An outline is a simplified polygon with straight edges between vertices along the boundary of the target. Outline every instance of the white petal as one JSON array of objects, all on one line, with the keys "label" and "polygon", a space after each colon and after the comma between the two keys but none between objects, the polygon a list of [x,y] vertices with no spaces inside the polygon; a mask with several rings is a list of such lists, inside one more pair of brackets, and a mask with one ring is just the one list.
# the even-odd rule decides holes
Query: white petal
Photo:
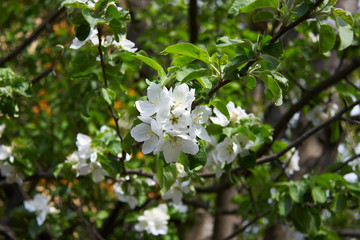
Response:
[{"label": "white petal", "polygon": [[180,148],[175,146],[175,149],[173,145],[168,141],[170,141],[169,138],[165,140],[165,144],[163,146],[163,151],[166,163],[174,163],[178,161],[178,157],[180,156],[181,150]]},{"label": "white petal", "polygon": [[73,40],[72,44],[70,46],[71,49],[78,49],[86,43],[86,41],[81,41],[77,38],[75,37]]},{"label": "white petal", "polygon": [[148,154],[152,152],[157,146],[159,142],[159,137],[155,136],[154,134],[150,139],[145,141],[142,146],[142,151],[144,154]]},{"label": "white petal", "polygon": [[147,90],[147,96],[150,102],[154,103],[156,105],[160,102],[161,96],[162,91],[163,91],[160,85],[159,84],[151,83]]},{"label": "white petal", "polygon": [[210,117],[211,121],[214,123],[224,127],[228,125],[229,124],[229,120],[226,117],[226,116],[221,113],[218,109],[214,108],[214,112],[216,116],[217,117]]},{"label": "white petal", "polygon": [[155,105],[149,101],[140,101],[140,100],[135,102],[136,107],[140,113],[141,115],[145,116],[149,116],[153,115],[156,111],[156,105]]},{"label": "white petal", "polygon": [[141,123],[137,125],[130,131],[131,136],[138,142],[143,142],[151,138],[151,132],[152,134],[151,128],[149,124]]},{"label": "white petal", "polygon": [[39,226],[41,226],[44,222],[46,218],[47,213],[46,211],[42,211],[38,214],[40,215],[37,215],[36,220]]},{"label": "white petal", "polygon": [[199,146],[197,145],[195,140],[183,140],[182,151],[185,153],[191,154],[193,155],[197,153],[198,153],[199,149]]},{"label": "white petal", "polygon": [[193,131],[195,135],[199,137],[201,139],[207,141],[211,141],[210,137],[207,132],[205,128],[203,128],[205,127],[199,124],[194,124],[190,130],[189,130],[190,132]]}]

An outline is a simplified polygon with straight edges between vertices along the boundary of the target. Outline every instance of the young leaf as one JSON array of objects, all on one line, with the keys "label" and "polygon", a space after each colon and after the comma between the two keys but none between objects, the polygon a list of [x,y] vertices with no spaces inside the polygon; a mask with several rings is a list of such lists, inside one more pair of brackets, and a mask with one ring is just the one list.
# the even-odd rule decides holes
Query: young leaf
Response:
[{"label": "young leaf", "polygon": [[341,42],[340,45],[339,50],[343,50],[350,46],[352,44],[353,38],[353,31],[352,26],[347,23],[343,18],[337,16],[336,21],[339,30],[340,42]]},{"label": "young leaf", "polygon": [[169,190],[174,183],[175,183],[177,174],[177,169],[175,164],[167,164],[161,159],[157,159],[157,174],[156,172],[157,179],[161,189],[161,192],[162,194]]},{"label": "young leaf", "polygon": [[110,105],[113,105],[114,102],[116,97],[116,93],[112,90],[108,88],[101,88],[101,92],[100,90],[101,95],[106,102]]},{"label": "young leaf", "polygon": [[252,49],[253,44],[252,43],[252,42],[248,40],[232,39],[228,38],[230,37],[224,36],[216,40],[216,46],[220,48],[223,47],[225,47],[237,45],[250,49]]},{"label": "young leaf", "polygon": [[90,117],[88,113],[90,105],[92,99],[95,95],[95,92],[93,91],[89,91],[91,92],[88,92],[82,100],[81,103],[82,101],[82,112],[83,116],[88,118],[89,117]]},{"label": "young leaf", "polygon": [[163,69],[157,62],[150,58],[146,56],[140,55],[135,55],[134,57],[140,60],[149,66],[157,71],[160,77],[165,77],[166,75],[165,71]]},{"label": "young leaf", "polygon": [[81,24],[80,26],[76,27],[75,32],[76,30],[76,36],[80,41],[84,41],[89,35],[90,31],[90,27],[88,23],[84,22],[86,23]]},{"label": "young leaf", "polygon": [[199,152],[194,155],[188,154],[186,155],[188,159],[189,163],[189,169],[192,170],[198,171],[199,170],[206,164],[207,160],[207,154],[205,149],[206,145],[204,141],[199,141]]},{"label": "young leaf", "polygon": [[100,18],[95,18],[90,14],[90,10],[88,9],[84,9],[83,8],[82,13],[85,19],[90,25],[93,29],[94,28],[99,24],[103,24],[109,22],[113,17],[112,15],[104,19]]},{"label": "young leaf", "polygon": [[191,64],[185,66],[181,69],[178,71],[176,76],[178,81],[183,82],[201,77],[210,75],[211,73],[211,71],[196,64]]},{"label": "young leaf", "polygon": [[326,199],[327,199],[326,194],[326,192],[322,187],[316,186],[313,188],[312,189],[312,197],[315,203],[325,203]]},{"label": "young leaf", "polygon": [[75,8],[84,9],[89,9],[89,6],[88,5],[84,3],[80,3],[79,1],[75,0],[66,0],[61,3],[59,8],[62,8],[63,6]]},{"label": "young leaf", "polygon": [[182,56],[178,56],[174,58],[171,64],[171,66],[177,66],[181,67],[194,61],[196,59],[191,57],[180,55]]},{"label": "young leaf", "polygon": [[229,16],[232,17],[238,15],[240,11],[241,12],[245,13],[253,11],[257,9],[264,8],[269,8],[278,9],[279,4],[279,0],[235,0],[228,12]]},{"label": "young leaf", "polygon": [[260,11],[256,13],[253,17],[254,22],[267,21],[273,19],[274,17],[273,13],[266,11]]},{"label": "young leaf", "polygon": [[293,203],[289,195],[288,194],[281,196],[281,197],[278,204],[278,211],[280,216],[287,216],[291,210],[292,208]]},{"label": "young leaf", "polygon": [[320,30],[319,51],[320,50],[321,53],[325,53],[329,51],[333,48],[334,45],[336,40],[336,36],[332,28],[328,25],[321,25]]},{"label": "young leaf", "polygon": [[204,76],[202,77],[197,78],[197,80],[201,85],[203,88],[210,89],[212,88],[212,84],[208,77]]},{"label": "young leaf", "polygon": [[163,52],[164,54],[171,53],[175,53],[194,58],[202,61],[206,63],[210,63],[210,57],[207,51],[196,46],[192,44],[188,43],[177,43],[179,44],[172,45],[166,48]]}]

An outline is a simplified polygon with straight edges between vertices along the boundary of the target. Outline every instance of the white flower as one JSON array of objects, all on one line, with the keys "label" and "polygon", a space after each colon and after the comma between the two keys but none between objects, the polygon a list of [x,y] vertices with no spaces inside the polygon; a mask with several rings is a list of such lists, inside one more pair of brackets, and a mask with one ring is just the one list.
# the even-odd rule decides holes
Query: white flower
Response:
[{"label": "white flower", "polygon": [[177,179],[173,186],[166,192],[164,194],[162,197],[164,200],[168,200],[170,199],[176,204],[180,204],[182,201],[183,193],[187,194],[190,190],[189,188],[190,180],[189,180],[182,182],[181,182]]},{"label": "white flower", "polygon": [[358,175],[356,173],[352,172],[347,174],[346,174],[343,176],[345,180],[349,182],[350,183],[354,183],[358,181]]},{"label": "white flower", "polygon": [[180,163],[177,162],[176,164],[177,172],[177,176],[181,178],[183,178],[187,176],[187,174],[184,169],[184,166]]},{"label": "white flower", "polygon": [[194,89],[190,89],[189,91],[189,88],[187,84],[183,83],[183,84],[176,86],[173,91],[171,95],[172,103],[174,107],[174,109],[182,109],[180,110],[190,109],[191,107],[192,102],[195,100],[195,91]]},{"label": "white flower", "polygon": [[239,153],[240,151],[240,147],[238,143],[232,139],[228,137],[226,137],[223,141],[216,146],[216,149],[217,153],[216,158],[221,162],[231,163],[236,157]]},{"label": "white flower", "polygon": [[9,165],[11,164],[7,162],[0,162],[0,166],[1,174],[2,176],[6,177],[6,182],[9,183],[15,183],[15,182],[20,185],[22,185],[24,177],[22,173],[18,173],[13,165]]},{"label": "white flower", "polygon": [[170,202],[169,205],[174,207],[175,209],[176,210],[182,213],[186,213],[188,210],[188,206],[184,204],[183,203],[183,202],[178,203],[180,204],[175,204],[174,202]]},{"label": "white flower", "polygon": [[247,138],[246,136],[242,135],[237,135],[233,138],[235,138],[239,145],[241,149],[239,150],[239,154],[242,158],[243,157],[249,154],[249,149],[250,149],[255,146],[255,143]]},{"label": "white flower", "polygon": [[123,35],[119,37],[119,42],[114,39],[113,36],[106,36],[106,37],[103,41],[103,46],[108,46],[112,45],[118,48],[123,49],[130,52],[134,52],[138,49],[133,47],[135,47],[135,43],[125,38],[127,37]]},{"label": "white flower", "polygon": [[166,163],[174,163],[178,161],[178,158],[182,152],[194,155],[195,154],[199,151],[199,148],[197,144],[196,145],[196,140],[186,135],[172,136],[170,134],[166,140],[161,140],[158,146],[155,150],[154,153],[158,153],[159,151],[163,151]]},{"label": "white flower", "polygon": [[[126,153],[125,157],[125,161],[129,161],[131,159],[131,155],[127,153]],[[117,155],[118,158],[122,158],[123,156],[122,152],[121,152],[118,154]]]},{"label": "white flower", "polygon": [[130,132],[131,136],[138,142],[144,142],[142,146],[142,151],[145,155],[146,154],[153,152],[154,150],[158,145],[158,144],[162,137],[162,127],[156,120],[152,119],[150,125],[146,123],[141,123],[135,126]]},{"label": "white flower", "polygon": [[10,146],[0,145],[0,159],[1,161],[5,160],[9,158],[12,163],[13,161],[12,152],[12,148]]},{"label": "white flower", "polygon": [[84,134],[78,133],[77,135],[77,139],[76,144],[78,149],[78,153],[79,157],[85,159],[89,158],[93,151],[92,152],[91,145],[91,138],[88,136]]},{"label": "white flower", "polygon": [[206,164],[205,167],[210,168],[214,165],[216,166],[216,178],[220,178],[223,172],[222,169],[222,163],[217,157],[217,152],[216,147],[218,144],[218,140],[213,136],[211,136],[210,139],[209,144],[212,148],[209,153],[208,155],[208,159]]},{"label": "white flower", "polygon": [[170,100],[168,91],[165,87],[161,88],[160,84],[151,83],[147,90],[147,96],[149,101],[140,101],[140,100],[135,102],[136,107],[142,116],[151,116],[166,105],[170,105]]},{"label": "white flower", "polygon": [[238,122],[242,119],[250,117],[249,116],[245,111],[245,110],[240,107],[239,106],[235,108],[235,105],[231,100],[226,106],[230,116],[230,121],[233,122]]},{"label": "white flower", "polygon": [[210,141],[210,138],[204,126],[200,125],[207,122],[212,112],[211,108],[210,108],[206,106],[198,106],[191,112],[192,124],[189,129],[190,136],[194,138],[196,136],[203,140]]},{"label": "white flower", "polygon": [[220,112],[217,108],[214,108],[214,112],[216,116],[217,117],[210,117],[211,121],[215,124],[219,125],[223,127],[227,126],[230,122],[226,117],[225,115]]},{"label": "white flower", "polygon": [[6,126],[5,124],[1,124],[0,127],[0,138],[1,138]]},{"label": "white flower", "polygon": [[331,104],[327,109],[323,106],[321,105],[317,105],[308,112],[307,116],[306,116],[309,121],[311,121],[314,126],[320,125],[321,123],[325,121],[329,118],[333,117],[335,115],[338,108],[337,104]]},{"label": "white flower", "polygon": [[84,41],[79,40],[76,36],[73,40],[72,44],[70,46],[71,49],[78,49],[82,46],[89,41],[91,41],[92,44],[96,46],[99,44],[98,34],[98,30],[95,28],[91,28],[88,36]]},{"label": "white flower", "polygon": [[49,213],[57,213],[60,211],[49,205],[49,203],[48,198],[39,194],[36,194],[33,200],[24,201],[24,205],[26,209],[30,212],[35,212],[36,216],[37,215],[36,219],[39,226],[43,224],[46,218],[46,215]]},{"label": "white flower", "polygon": [[125,194],[124,190],[122,188],[122,184],[118,183],[116,183],[113,185],[113,189],[115,194],[118,198],[119,201],[127,203],[131,209],[135,209],[135,206],[136,208],[138,202],[136,198],[133,195],[135,194],[135,190],[132,186],[128,186],[128,194]]},{"label": "white flower", "polygon": [[285,170],[287,174],[288,174],[292,175],[295,171],[299,171],[300,169],[299,163],[300,159],[299,153],[297,149],[292,156]]},{"label": "white flower", "polygon": [[145,181],[146,184],[151,187],[156,185],[156,181],[152,180],[154,179],[146,178]]},{"label": "white flower", "polygon": [[145,231],[150,234],[157,236],[158,235],[163,235],[167,234],[168,230],[168,226],[167,225],[170,218],[168,214],[167,213],[167,207],[165,204],[161,204],[157,207],[149,210],[145,210],[143,215],[137,218],[139,222],[135,225],[135,230],[141,232],[141,231]]}]

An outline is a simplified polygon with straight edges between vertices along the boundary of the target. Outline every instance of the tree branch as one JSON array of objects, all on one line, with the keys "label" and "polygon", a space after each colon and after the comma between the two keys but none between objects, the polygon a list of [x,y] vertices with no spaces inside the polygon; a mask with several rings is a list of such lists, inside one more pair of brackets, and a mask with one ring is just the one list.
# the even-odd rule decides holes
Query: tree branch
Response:
[{"label": "tree branch", "polygon": [[257,222],[260,219],[268,215],[273,211],[269,210],[257,216],[251,220],[245,225],[241,228],[235,231],[231,234],[223,239],[224,240],[230,240],[234,237],[243,232],[250,226]]},{"label": "tree branch", "polygon": [[64,52],[64,46],[60,45],[56,45],[56,46],[61,48],[61,51],[58,56],[52,64],[50,68],[48,68],[43,72],[38,75],[31,80],[31,83],[34,84],[41,80],[43,78],[50,74],[51,72],[55,72],[55,68],[58,63]]},{"label": "tree branch", "polygon": [[[301,99],[288,110],[277,123],[274,128],[273,138],[273,142],[275,141],[282,130],[286,127],[288,122],[293,116],[293,115],[299,111],[313,99],[317,97],[322,91],[326,89],[340,81],[356,69],[360,67],[360,58],[355,58],[350,64],[345,67],[340,71],[331,76],[319,84],[315,87],[304,93]],[[269,148],[272,144],[264,144],[257,152],[257,157],[261,157]]]},{"label": "tree branch", "polygon": [[270,43],[274,43],[282,36],[287,32],[301,23],[306,20],[310,18],[312,18],[311,14],[313,10],[314,10],[325,0],[318,0],[314,5],[314,7],[306,12],[306,13],[294,22],[286,26],[282,26],[278,32],[274,35],[270,41]]},{"label": "tree branch", "polygon": [[57,10],[53,12],[50,16],[50,17],[40,24],[36,30],[26,39],[8,55],[0,59],[0,67],[1,67],[8,61],[15,57],[19,54],[29,45],[35,40],[42,31],[46,28],[48,24],[52,22],[60,15],[64,12],[65,12],[65,7],[62,8]]},{"label": "tree branch", "polygon": [[358,100],[344,108],[340,111],[333,117],[329,119],[323,123],[317,126],[305,133],[279,152],[270,156],[268,156],[261,158],[256,161],[258,165],[266,163],[277,159],[283,155],[290,150],[290,149],[299,145],[308,138],[317,132],[329,125],[329,124],[338,120],[341,120],[341,116],[345,113],[350,110],[357,105],[360,104],[360,100]]}]

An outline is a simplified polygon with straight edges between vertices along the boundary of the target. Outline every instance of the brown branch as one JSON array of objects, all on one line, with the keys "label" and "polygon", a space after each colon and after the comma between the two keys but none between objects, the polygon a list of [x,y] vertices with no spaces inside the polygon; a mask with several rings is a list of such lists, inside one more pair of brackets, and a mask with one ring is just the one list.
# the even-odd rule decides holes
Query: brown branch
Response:
[{"label": "brown branch", "polygon": [[[273,138],[273,142],[275,141],[282,130],[286,127],[288,122],[293,116],[293,115],[299,111],[313,99],[317,97],[321,92],[345,78],[348,75],[355,70],[360,67],[360,58],[355,58],[350,64],[345,67],[340,71],[331,76],[319,84],[315,87],[304,93],[301,99],[288,110],[277,123],[274,128]],[[272,144],[264,144],[257,152],[257,157],[261,157],[269,148]]]},{"label": "brown branch", "polygon": [[58,16],[65,12],[65,7],[62,8],[57,10],[53,12],[50,16],[50,17],[40,24],[36,30],[27,38],[17,47],[8,55],[0,59],[0,67],[1,67],[8,61],[15,57],[19,54],[29,45],[34,41],[43,30],[47,27],[49,23],[53,22],[54,20],[58,18]]},{"label": "brown branch", "polygon": [[338,236],[343,237],[351,237],[360,238],[360,230],[356,229],[338,229],[337,231],[336,229],[336,234],[337,232]]},{"label": "brown branch", "polygon": [[333,117],[329,119],[323,123],[317,126],[305,133],[279,152],[270,156],[263,157],[259,159],[256,161],[258,165],[266,163],[277,159],[283,155],[291,149],[299,145],[308,138],[314,134],[327,126],[333,122],[340,120],[341,120],[341,116],[345,113],[350,110],[357,105],[360,104],[360,100],[358,100],[344,108],[340,111]]},{"label": "brown branch", "polygon": [[152,178],[156,175],[155,174],[148,172],[145,171],[141,169],[127,169],[125,172],[125,174],[130,175],[135,175],[142,176],[144,177],[154,179]]},{"label": "brown branch", "polygon": [[313,10],[314,10],[325,0],[318,0],[314,5],[314,7],[306,12],[306,13],[294,22],[286,26],[282,26],[279,30],[272,38],[270,41],[270,43],[274,43],[287,32],[301,23],[306,20],[312,18],[311,14]]},{"label": "brown branch", "polygon": [[50,68],[48,68],[43,72],[38,75],[31,80],[31,83],[34,84],[41,80],[43,78],[50,74],[50,73],[55,72],[55,68],[58,63],[64,52],[64,46],[60,45],[56,45],[56,46],[61,48],[61,51],[58,56],[52,64]]},{"label": "brown branch", "polygon": [[336,167],[335,168],[330,170],[330,172],[335,172],[339,170],[345,166],[350,162],[356,160],[358,158],[360,158],[360,154],[358,154],[356,155],[351,157],[344,162],[340,165]]},{"label": "brown branch", "polygon": [[245,225],[241,228],[235,231],[231,234],[228,236],[223,239],[225,240],[229,240],[241,233],[245,231],[247,228],[255,223],[260,219],[268,215],[273,211],[269,210],[257,216],[251,220]]},{"label": "brown branch", "polygon": [[190,43],[194,43],[197,42],[198,36],[197,16],[198,11],[197,0],[190,0],[189,3],[188,9],[189,33],[190,39]]}]

